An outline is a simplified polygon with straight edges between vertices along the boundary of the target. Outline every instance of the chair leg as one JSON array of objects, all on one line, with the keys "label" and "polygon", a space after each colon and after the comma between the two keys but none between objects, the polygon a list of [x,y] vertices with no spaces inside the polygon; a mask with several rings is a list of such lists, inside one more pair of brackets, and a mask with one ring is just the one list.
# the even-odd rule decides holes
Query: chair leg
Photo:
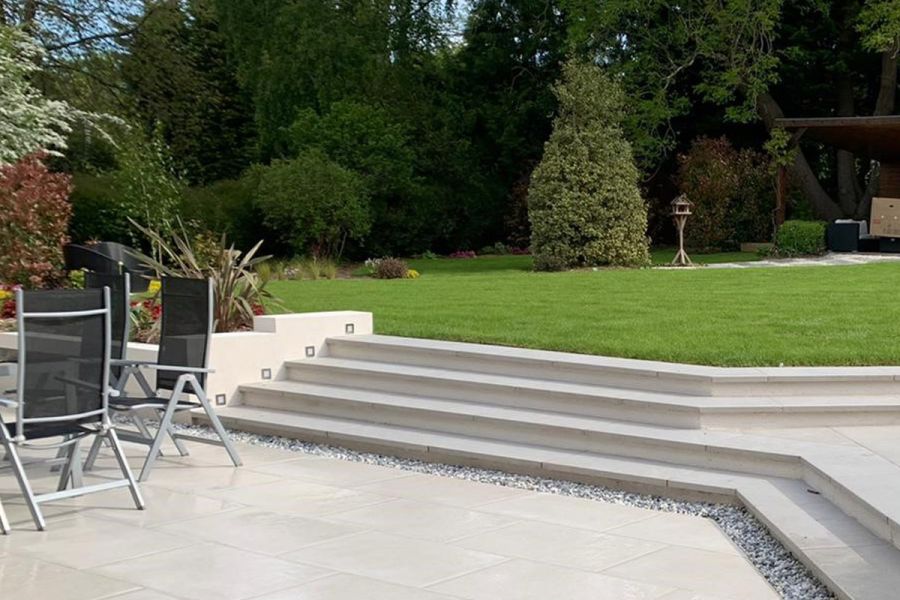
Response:
[{"label": "chair leg", "polygon": [[81,439],[78,439],[73,445],[71,463],[69,467],[70,475],[73,487],[83,487],[83,466],[81,450]]},{"label": "chair leg", "polygon": [[99,452],[102,447],[104,440],[103,436],[98,435],[93,442],[83,466],[83,471],[89,471],[93,469],[96,459],[98,458]]},{"label": "chair leg", "polygon": [[145,482],[149,477],[150,472],[156,460],[160,453],[161,446],[164,439],[168,434],[169,428],[183,388],[183,384],[179,383],[176,387],[166,407],[166,409],[160,417],[159,427],[151,445],[149,452],[146,458],[139,477],[139,482]]},{"label": "chair leg", "polygon": [[[64,446],[61,446],[57,452],[56,459],[61,459],[69,457],[67,456],[68,447]],[[55,464],[51,466],[51,472],[55,472],[59,471],[63,466],[59,464]],[[66,440],[69,436],[65,436]]]},{"label": "chair leg", "polygon": [[[151,432],[150,428],[137,410],[131,410],[129,415],[141,435],[150,441],[155,437]],[[180,455],[185,456],[189,454],[188,450],[184,446],[180,441],[175,439],[172,435],[172,427],[170,426],[167,433],[172,439]],[[162,456],[166,456],[161,448],[158,455]]]},{"label": "chair leg", "polygon": [[200,388],[199,384],[195,380],[193,384],[195,387],[196,394],[208,418],[213,429],[221,440],[229,456],[235,467],[241,466],[242,462],[237,451],[228,434],[209,402],[204,390]]},{"label": "chair leg", "polygon": [[176,437],[174,427],[170,424],[167,430],[167,434],[174,444],[179,453],[181,457],[188,456],[190,453],[183,441]]},{"label": "chair leg", "polygon": [[107,432],[105,436],[108,440],[122,472],[129,483],[129,489],[136,507],[140,510],[143,510],[145,506],[138,484],[128,464],[126,455],[125,455],[118,437],[114,428],[110,428]]},{"label": "chair leg", "polygon": [[11,527],[8,519],[3,507],[2,502],[0,502],[0,534],[5,535],[11,533]]},{"label": "chair leg", "polygon": [[36,527],[39,531],[43,531],[46,527],[46,523],[26,475],[23,466],[16,449],[10,438],[2,419],[0,419],[0,439],[7,453],[12,464],[12,468],[29,509]]},{"label": "chair leg", "polygon": [[72,475],[72,470],[75,458],[75,450],[76,442],[74,442],[67,446],[60,447],[57,453],[57,459],[61,455],[65,457],[66,459],[65,463],[60,467],[60,476],[57,488],[58,492],[67,488]]}]

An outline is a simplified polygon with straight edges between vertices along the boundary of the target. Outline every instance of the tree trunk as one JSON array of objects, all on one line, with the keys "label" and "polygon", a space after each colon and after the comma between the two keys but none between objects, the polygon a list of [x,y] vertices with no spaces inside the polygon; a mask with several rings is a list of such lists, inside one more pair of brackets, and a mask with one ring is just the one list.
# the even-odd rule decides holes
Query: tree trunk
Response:
[{"label": "tree trunk", "polygon": [[898,53],[900,53],[900,39],[895,44],[893,48],[886,49],[882,54],[881,60],[882,64],[881,72],[879,93],[876,102],[874,113],[875,116],[893,115],[896,104],[896,96],[898,80]]},{"label": "tree trunk", "polygon": [[[838,200],[844,215],[854,215],[862,194],[857,176],[855,155],[849,151],[838,149],[836,153],[837,182],[838,188]],[[838,106],[837,117],[851,117],[855,114],[852,83],[847,72],[841,72],[837,77],[837,86]]]},{"label": "tree trunk", "polygon": [[35,22],[37,15],[37,4],[36,0],[26,0],[23,7],[22,16],[22,29],[31,35],[34,31]]},{"label": "tree trunk", "polygon": [[[821,219],[831,220],[843,217],[841,208],[834,201],[822,186],[809,164],[802,150],[797,148],[795,154],[794,161],[790,168],[795,181],[800,185],[807,196],[816,215]],[[775,120],[783,117],[783,112],[777,102],[767,91],[757,97],[757,111],[769,131],[773,128]]]},{"label": "tree trunk", "polygon": [[[900,40],[898,40],[893,47],[883,51],[881,58],[882,63],[879,92],[874,109],[874,116],[883,116],[893,114],[896,106],[896,92],[898,84],[898,53],[900,53]],[[874,161],[868,175],[868,184],[856,212],[855,217],[861,219],[868,218],[872,199],[877,192],[879,183],[879,165]]]}]

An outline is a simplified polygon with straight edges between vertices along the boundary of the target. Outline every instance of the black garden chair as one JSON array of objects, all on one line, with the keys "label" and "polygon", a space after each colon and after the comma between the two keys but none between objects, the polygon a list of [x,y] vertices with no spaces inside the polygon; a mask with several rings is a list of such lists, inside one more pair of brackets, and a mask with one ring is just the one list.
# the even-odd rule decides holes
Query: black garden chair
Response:
[{"label": "black garden chair", "polygon": [[[16,392],[13,398],[0,398],[0,404],[15,411],[15,422],[5,423],[0,414],[0,439],[37,528],[42,531],[46,525],[40,507],[41,503],[128,486],[137,509],[142,509],[144,505],[138,486],[131,472],[109,415],[109,398],[116,393],[109,385],[111,337],[110,300],[109,289],[38,291],[17,291],[18,358]],[[57,491],[41,494],[33,492],[19,454],[19,448],[55,450],[65,448],[64,464]],[[112,446],[123,478],[98,484],[84,485],[81,479],[80,443],[89,435]],[[8,532],[9,523],[0,509],[2,528]]]},{"label": "black garden chair", "polygon": [[132,293],[141,293],[146,292],[154,272],[142,262],[138,253],[130,247],[114,242],[101,242],[91,246],[84,246],[76,244],[67,244],[63,249],[65,268],[70,271],[83,269],[89,272],[112,274],[129,274],[131,279],[130,284]]},{"label": "black garden chair", "polygon": [[[123,393],[111,403],[111,410],[125,412],[137,426],[138,433],[120,430],[121,439],[149,445],[150,448],[139,477],[139,481],[146,481],[161,450],[162,443],[166,437],[171,438],[182,456],[188,453],[181,440],[224,446],[234,466],[241,466],[239,455],[210,404],[206,391],[206,377],[212,371],[209,367],[209,349],[213,328],[213,295],[212,282],[208,280],[164,277],[162,281],[162,322],[157,362],[122,360],[112,362],[123,369],[116,388]],[[175,432],[172,424],[175,413],[202,407],[219,439],[211,439]],[[157,432],[152,436],[141,415],[141,411],[155,411],[159,421]],[[132,397],[124,395],[126,383],[133,376],[143,392],[144,396]],[[98,439],[92,447],[85,464],[85,469],[91,469],[103,442]],[[155,388],[148,383],[142,369],[156,370]]]}]

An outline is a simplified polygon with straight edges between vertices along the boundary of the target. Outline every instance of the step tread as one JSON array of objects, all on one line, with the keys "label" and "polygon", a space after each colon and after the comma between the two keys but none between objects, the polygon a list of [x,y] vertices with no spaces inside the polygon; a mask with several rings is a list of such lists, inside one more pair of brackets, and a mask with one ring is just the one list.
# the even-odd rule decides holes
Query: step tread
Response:
[{"label": "step tread", "polygon": [[572,383],[546,379],[519,377],[433,367],[371,361],[325,357],[285,361],[285,366],[292,369],[328,368],[339,370],[354,370],[369,373],[387,374],[399,377],[422,379],[438,379],[455,382],[530,389],[552,393],[564,393],[598,397],[613,397],[665,404],[672,403],[674,394],[666,394],[599,385]]},{"label": "step tread", "polygon": [[668,410],[692,409],[704,412],[733,412],[757,408],[761,410],[789,411],[818,410],[837,411],[849,408],[856,410],[883,410],[888,407],[900,410],[900,394],[871,395],[811,396],[703,396],[645,391],[619,387],[565,382],[544,379],[528,378],[466,371],[363,360],[321,357],[313,359],[298,359],[285,362],[287,367],[300,370],[326,368],[341,371],[349,370],[408,378],[439,380],[454,382],[509,387],[561,394],[568,394],[634,403],[639,403]]},{"label": "step tread", "polygon": [[711,491],[736,494],[783,542],[833,588],[841,591],[845,597],[861,600],[874,600],[890,597],[900,586],[900,552],[893,546],[875,537],[861,525],[820,496],[806,493],[806,486],[798,481],[687,467],[645,460],[606,456],[495,441],[468,438],[464,436],[356,422],[342,419],[232,405],[216,411],[229,424],[244,425],[251,429],[255,425],[276,425],[287,433],[309,431],[323,432],[339,445],[341,440],[356,439],[477,457],[502,457],[533,465],[543,465],[556,471],[577,474],[591,473],[608,480],[629,481],[665,487],[674,490]]},{"label": "step tread", "polygon": [[499,404],[493,404],[441,398],[436,398],[392,392],[385,392],[349,387],[282,380],[239,386],[244,398],[249,394],[273,394],[283,398],[297,395],[324,399],[337,399],[357,403],[465,416],[473,418],[487,418],[513,421],[536,425],[572,428],[585,431],[598,430],[611,422],[627,424],[631,422],[592,416],[528,408],[522,408]]},{"label": "step tread", "polygon": [[[900,467],[862,448],[854,446],[835,446],[814,442],[779,439],[774,446],[772,438],[745,433],[679,429],[599,419],[592,423],[583,423],[592,433],[644,444],[648,447],[670,446],[674,449],[686,449],[704,452],[719,451],[745,454],[748,460],[752,458],[779,461],[803,461],[855,497],[870,510],[884,517],[888,527],[892,523],[900,524],[900,507],[895,500],[900,494]],[[448,436],[465,439],[471,443],[486,444],[485,448],[502,447],[506,444],[518,445],[518,442],[505,442],[501,440],[463,437],[458,434],[413,429],[406,427],[284,411],[275,411],[281,414],[298,415],[302,418],[339,423],[343,426],[378,431],[383,427],[402,435]],[[579,451],[551,449],[568,455]],[[548,447],[540,446],[547,452]]]},{"label": "step tread", "polygon": [[474,358],[497,358],[525,363],[546,362],[577,367],[587,367],[631,373],[726,383],[753,382],[882,381],[900,380],[900,367],[892,366],[848,367],[721,367],[613,357],[531,349],[505,346],[371,334],[367,335],[341,336],[329,338],[329,345],[338,346],[342,344],[378,347],[396,347],[434,353],[446,353]]},{"label": "step tread", "polygon": [[[461,414],[475,418],[486,418],[551,427],[573,428],[583,432],[639,439],[649,444],[666,443],[753,453],[771,458],[795,459],[815,453],[831,456],[837,453],[852,457],[870,457],[870,452],[854,446],[836,448],[830,444],[801,440],[778,439],[777,447],[773,448],[773,439],[765,435],[732,430],[689,429],[563,413],[454,400],[438,399],[336,386],[281,380],[241,386],[241,391],[284,394],[310,394],[324,398],[337,397],[364,403],[380,404],[441,413]],[[896,470],[900,482],[900,468]]]}]

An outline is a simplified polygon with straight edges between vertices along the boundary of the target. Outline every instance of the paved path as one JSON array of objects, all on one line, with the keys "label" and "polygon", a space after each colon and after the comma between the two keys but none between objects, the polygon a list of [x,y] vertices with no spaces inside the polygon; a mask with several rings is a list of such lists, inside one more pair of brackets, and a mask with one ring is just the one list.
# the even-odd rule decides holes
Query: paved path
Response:
[{"label": "paved path", "polygon": [[745,262],[708,264],[704,268],[733,269],[738,269],[768,267],[821,266],[841,266],[867,264],[881,262],[895,262],[900,261],[900,254],[873,254],[843,253],[829,253],[820,257],[789,258],[783,259],[769,259],[757,261]]},{"label": "paved path", "polygon": [[[569,600],[767,600],[778,596],[716,526],[706,519],[508,488],[266,448],[241,446],[245,467],[233,470],[218,447],[194,446],[191,457],[162,459],[143,489],[149,506],[145,512],[134,511],[124,490],[46,505],[48,532],[34,532],[9,471],[0,471],[0,495],[16,529],[10,536],[0,537],[0,589],[30,600],[56,599],[183,600],[356,600],[544,600],[557,597]],[[36,467],[38,489],[50,487],[56,478]],[[112,473],[112,459],[104,456],[94,477]],[[140,449],[128,447],[137,467]]]}]

